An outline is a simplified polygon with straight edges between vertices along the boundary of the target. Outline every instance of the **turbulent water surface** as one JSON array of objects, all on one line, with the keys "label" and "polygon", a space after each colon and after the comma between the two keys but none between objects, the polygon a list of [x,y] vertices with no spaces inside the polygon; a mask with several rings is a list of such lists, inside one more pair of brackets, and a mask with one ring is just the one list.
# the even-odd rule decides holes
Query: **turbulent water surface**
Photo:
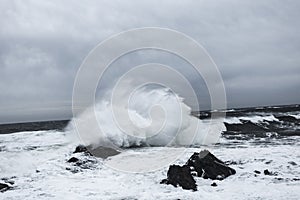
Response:
[{"label": "turbulent water surface", "polygon": [[[0,135],[0,173],[1,183],[6,183],[12,186],[11,190],[0,193],[0,199],[296,199],[300,199],[299,189],[300,182],[300,108],[297,104],[290,106],[268,107],[228,110],[224,123],[225,127],[219,142],[215,146],[195,144],[187,149],[174,163],[184,164],[191,154],[205,148],[209,150],[220,159],[225,161],[238,172],[222,181],[213,181],[208,179],[196,178],[198,188],[196,192],[185,190],[168,185],[159,184],[167,175],[168,165],[152,172],[142,173],[123,172],[110,168],[106,163],[114,159],[105,160],[98,158],[88,157],[80,153],[73,154],[74,149],[80,142],[73,137],[72,130],[56,130],[30,131],[30,126],[25,129],[26,131]],[[134,152],[147,156],[151,156],[153,151],[158,151],[162,149],[167,149],[171,152],[175,149],[184,147],[166,147],[155,145],[155,147],[147,146],[136,148],[129,148],[117,156],[119,161],[126,160],[127,152]],[[80,167],[66,161],[73,156],[80,159],[84,162]],[[203,123],[209,118],[210,112],[192,113],[201,119]],[[5,134],[5,130],[12,130],[3,125],[0,132]],[[266,168],[273,173],[270,175],[263,174]],[[14,130],[18,131],[23,129],[19,124]],[[217,183],[218,187],[211,187],[212,182]],[[60,124],[56,128],[61,129],[61,122],[52,122]],[[47,129],[57,129],[51,126]]]}]

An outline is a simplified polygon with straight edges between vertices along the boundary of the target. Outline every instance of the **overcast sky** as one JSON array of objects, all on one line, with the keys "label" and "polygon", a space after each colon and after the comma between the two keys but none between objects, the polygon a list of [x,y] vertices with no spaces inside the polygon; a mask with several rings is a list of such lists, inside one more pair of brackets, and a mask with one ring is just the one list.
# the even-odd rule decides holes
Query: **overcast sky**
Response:
[{"label": "overcast sky", "polygon": [[0,15],[0,123],[9,122],[71,118],[71,101],[73,84],[76,73],[84,58],[93,47],[111,35],[128,29],[149,26],[169,28],[182,32],[190,36],[203,45],[216,63],[222,75],[227,93],[228,107],[243,107],[247,106],[289,104],[300,103],[300,0],[196,0],[192,1],[156,0],[144,1],[140,0],[120,1],[112,0],[102,1],[68,1],[54,0],[50,1],[32,0],[1,0]]}]

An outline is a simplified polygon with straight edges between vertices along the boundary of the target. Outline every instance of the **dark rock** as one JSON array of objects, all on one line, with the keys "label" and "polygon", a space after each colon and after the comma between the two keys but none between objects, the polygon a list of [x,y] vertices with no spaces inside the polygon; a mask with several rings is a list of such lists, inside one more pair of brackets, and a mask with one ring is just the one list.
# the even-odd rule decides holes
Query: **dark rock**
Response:
[{"label": "dark rock", "polygon": [[87,146],[87,147],[83,145],[78,145],[73,153],[85,153],[85,154],[101,158],[105,159],[111,156],[113,156],[119,154],[120,152],[114,149],[109,147],[105,147],[101,146],[97,147]]},{"label": "dark rock", "polygon": [[265,170],[264,171],[264,175],[275,176],[278,174],[276,172],[272,172],[267,169]]},{"label": "dark rock", "polygon": [[86,153],[84,157],[83,155],[80,159],[75,157],[72,157],[68,160],[66,161],[71,164],[72,164],[72,168],[66,170],[73,171],[80,171],[84,169],[93,169],[97,167],[98,166],[98,162],[97,159],[89,154],[88,156]]},{"label": "dark rock", "polygon": [[227,177],[236,173],[237,172],[233,169],[229,167],[222,161],[217,158],[207,150],[205,150],[198,153],[194,153],[190,158],[186,164],[187,166],[192,167],[196,171],[198,176],[207,179],[218,180],[222,180]]},{"label": "dark rock", "polygon": [[264,169],[264,174],[267,175],[271,175],[271,171],[270,173],[268,169],[266,169],[265,171]]},{"label": "dark rock", "polygon": [[1,180],[5,182],[3,183],[9,183],[10,185],[14,185],[15,182],[11,179],[15,177],[10,177],[12,178],[2,178]]},{"label": "dark rock", "polygon": [[9,180],[5,181],[5,183],[9,183],[10,185],[14,185],[16,183],[12,180]]},{"label": "dark rock", "polygon": [[[184,189],[191,189],[195,191],[197,190],[197,186],[195,181],[193,177],[194,176],[202,177],[206,179],[209,178],[215,180],[221,180],[227,177],[236,173],[236,171],[228,166],[222,161],[218,159],[212,154],[209,151],[205,150],[198,153],[194,153],[190,158],[185,165],[181,166],[175,165],[170,165],[167,175],[167,179],[162,180],[160,184],[170,184],[176,187],[179,185]],[[217,183],[212,183],[211,186],[217,186]]]},{"label": "dark rock", "polygon": [[227,165],[242,165],[245,163],[242,161],[236,161],[231,160],[223,162]]},{"label": "dark rock", "polygon": [[82,170],[75,168],[70,168],[68,167],[65,169],[75,174],[76,173],[80,172]]},{"label": "dark rock", "polygon": [[0,183],[0,192],[3,192],[11,188],[10,187],[10,186],[6,184],[2,183]]},{"label": "dark rock", "polygon": [[89,153],[89,152],[86,146],[82,145],[78,145],[73,153]]},{"label": "dark rock", "polygon": [[261,174],[261,172],[257,170],[255,170],[254,173],[259,174]]},{"label": "dark rock", "polygon": [[289,162],[288,163],[294,166],[296,166],[298,164],[293,161],[291,161]]},{"label": "dark rock", "polygon": [[175,187],[180,186],[184,189],[196,191],[197,190],[197,186],[195,181],[192,175],[191,174],[191,170],[189,166],[183,165],[185,166],[171,165],[169,168],[167,175],[167,179],[162,180],[161,183],[162,184],[170,184],[174,186]]},{"label": "dark rock", "polygon": [[66,162],[72,163],[75,162],[77,162],[80,160],[78,158],[73,157],[71,158]]},{"label": "dark rock", "polygon": [[269,164],[273,162],[273,160],[268,160],[270,161],[266,161],[265,164]]},{"label": "dark rock", "polygon": [[214,181],[211,185],[211,186],[216,187],[217,185]]}]

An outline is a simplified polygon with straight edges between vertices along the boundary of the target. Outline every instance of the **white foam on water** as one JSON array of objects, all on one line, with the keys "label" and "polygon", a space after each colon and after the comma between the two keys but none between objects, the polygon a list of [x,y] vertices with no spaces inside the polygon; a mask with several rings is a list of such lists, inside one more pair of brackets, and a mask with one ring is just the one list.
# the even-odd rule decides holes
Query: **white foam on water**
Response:
[{"label": "white foam on water", "polygon": [[[105,146],[109,143],[119,147],[144,146],[178,146],[193,145],[210,144],[218,142],[222,131],[226,130],[222,120],[212,120],[209,122],[201,120],[191,115],[191,111],[190,107],[186,105],[180,97],[166,88],[154,88],[150,89],[142,88],[135,92],[129,101],[119,96],[118,101],[112,107],[109,101],[101,99],[95,106],[95,110],[91,107],[87,109],[80,115],[76,118],[72,120],[71,124],[76,122],[80,124],[81,129],[79,135],[84,144],[98,146]],[[98,123],[93,125],[90,122],[95,111]],[[114,110],[117,110],[117,115],[114,115]]]},{"label": "white foam on water", "polygon": [[253,123],[257,123],[265,121],[279,121],[274,115],[260,116],[257,115],[255,116],[240,117],[237,119],[242,120],[251,121]]},{"label": "white foam on water", "polygon": [[291,114],[289,115],[297,119],[300,119],[300,113],[298,114]]},{"label": "white foam on water", "polygon": [[[161,180],[167,177],[168,166],[156,171],[147,173],[129,173],[118,171],[107,167],[102,159],[98,159],[95,168],[83,169],[77,173],[71,172],[65,168],[81,168],[66,162],[72,156],[82,159],[81,154],[71,154],[77,144],[71,142],[68,137],[69,132],[45,131],[37,132],[28,132],[0,135],[1,146],[4,146],[4,151],[0,152],[1,160],[0,164],[1,178],[8,178],[15,181],[14,189],[0,194],[0,199],[14,199],[18,200],[29,199],[115,199],[196,199],[272,199],[278,200],[283,199],[299,199],[299,181],[292,181],[293,178],[299,178],[300,170],[296,152],[300,151],[300,137],[292,137],[293,145],[264,145],[246,146],[242,148],[228,148],[221,146],[209,150],[220,159],[224,161],[229,160],[237,161],[237,165],[230,165],[238,172],[222,181],[199,178],[195,178],[199,190],[194,192],[169,185],[160,184]],[[151,156],[162,148],[171,152],[175,147],[145,147],[136,149],[127,149],[137,154],[141,153]],[[187,148],[186,153],[175,162],[169,164],[178,164],[183,165],[194,152],[199,152],[200,148]],[[278,176],[267,176],[262,173],[255,177],[254,170],[262,171],[266,169],[277,172]],[[127,160],[128,153],[124,153],[117,155],[122,159]],[[219,186],[215,187],[210,186],[213,181]],[[292,161],[297,163],[292,165]],[[286,143],[282,141],[278,143]],[[282,180],[275,179],[282,178]]]},{"label": "white foam on water", "polygon": [[242,124],[242,123],[238,117],[229,117],[225,119],[224,122],[230,124]]}]

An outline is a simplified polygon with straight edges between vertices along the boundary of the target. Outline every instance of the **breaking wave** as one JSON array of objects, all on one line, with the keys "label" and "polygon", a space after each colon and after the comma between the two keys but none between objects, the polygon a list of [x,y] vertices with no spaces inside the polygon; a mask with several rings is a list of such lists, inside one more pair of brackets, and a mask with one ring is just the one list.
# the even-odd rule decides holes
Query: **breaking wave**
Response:
[{"label": "breaking wave", "polygon": [[[132,93],[129,100],[119,95],[116,103],[112,106],[110,101],[106,99],[102,99],[93,107],[88,108],[78,116],[72,119],[71,124],[80,124],[80,139],[85,145],[102,146],[106,146],[113,145],[119,147],[156,146],[178,146],[205,145],[217,143],[222,132],[226,129],[223,121],[215,120],[201,120],[191,115],[191,108],[184,103],[184,99],[169,89],[164,87],[151,87],[143,86]],[[97,123],[90,123],[94,113],[97,119]]]}]

